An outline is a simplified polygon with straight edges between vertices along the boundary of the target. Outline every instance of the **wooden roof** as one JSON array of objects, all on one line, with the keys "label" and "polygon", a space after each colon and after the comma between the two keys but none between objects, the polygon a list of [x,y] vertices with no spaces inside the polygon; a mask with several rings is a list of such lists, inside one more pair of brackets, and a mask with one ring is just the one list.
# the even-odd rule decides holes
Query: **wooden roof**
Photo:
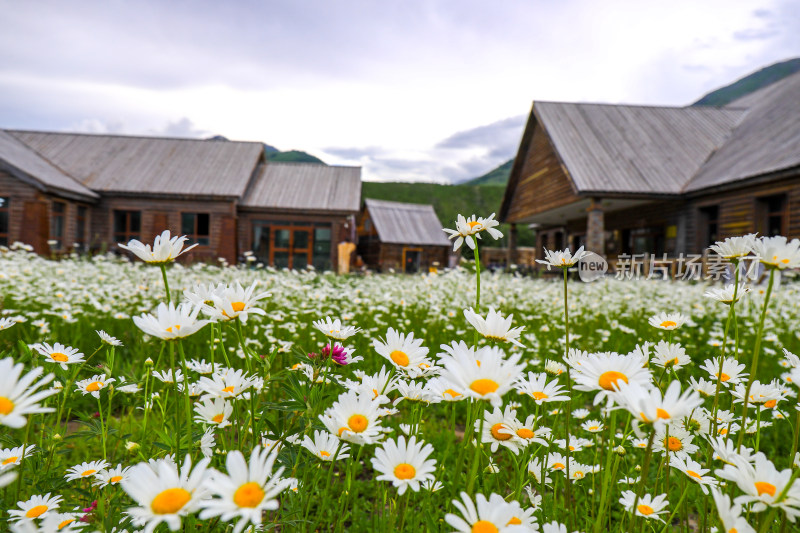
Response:
[{"label": "wooden roof", "polygon": [[713,154],[686,186],[685,191],[694,191],[730,183],[799,166],[800,162],[800,72],[752,94],[745,100],[734,102],[730,105],[748,105],[746,114],[725,144]]},{"label": "wooden roof", "polygon": [[0,130],[0,165],[6,171],[39,189],[75,199],[92,201],[100,197],[97,194],[41,156],[29,147],[5,131]]},{"label": "wooden roof", "polygon": [[338,212],[355,214],[359,211],[361,191],[361,171],[360,167],[334,166],[309,163],[267,162],[259,170],[241,203],[241,207],[289,210]]},{"label": "wooden roof", "polygon": [[450,246],[451,242],[442,230],[442,226],[436,214],[432,205],[404,203],[372,199],[365,199],[365,206],[376,229],[381,242],[395,244]]},{"label": "wooden roof", "polygon": [[723,144],[744,114],[743,110],[699,107],[681,108],[616,105],[537,102],[533,108],[540,123],[547,131],[555,149],[569,173],[577,192],[593,193],[597,192],[616,193],[678,194],[714,151]]},{"label": "wooden roof", "polygon": [[197,196],[242,197],[263,152],[263,144],[254,142],[236,142],[183,139],[23,131],[7,131],[13,136],[94,191],[136,194],[144,193]]},{"label": "wooden roof", "polygon": [[694,106],[685,108],[620,105],[545,102],[535,102],[511,172],[499,219],[506,220],[517,183],[526,176],[521,175],[535,131],[540,129],[545,132],[570,182],[573,194],[580,196],[606,196],[623,198],[668,197],[731,185],[740,181],[800,167],[800,72],[756,92],[723,107]]}]

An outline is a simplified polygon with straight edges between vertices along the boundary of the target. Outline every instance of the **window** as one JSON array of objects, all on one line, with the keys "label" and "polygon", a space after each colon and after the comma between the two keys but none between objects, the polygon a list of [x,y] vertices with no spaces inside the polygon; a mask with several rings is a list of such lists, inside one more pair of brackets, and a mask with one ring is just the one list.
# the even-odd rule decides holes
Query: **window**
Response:
[{"label": "window", "polygon": [[784,223],[786,218],[786,195],[776,195],[758,199],[757,213],[758,213],[757,229],[761,235],[768,236],[785,235]]},{"label": "window", "polygon": [[114,238],[115,242],[120,243],[127,244],[130,240],[135,239],[140,240],[141,224],[141,211],[113,210],[113,224]]},{"label": "window", "polygon": [[65,224],[66,204],[62,202],[53,202],[51,208],[51,223],[50,234],[51,248],[54,250],[59,250],[63,249],[64,234]]},{"label": "window", "polygon": [[314,229],[313,250],[313,254],[312,265],[318,270],[327,270],[331,269],[331,226],[325,227],[318,226]]},{"label": "window", "polygon": [[718,224],[719,218],[719,206],[707,206],[699,209],[699,218],[698,229],[700,233],[700,247],[705,248],[713,244],[719,240]]},{"label": "window", "polygon": [[181,218],[181,232],[188,237],[191,242],[195,242],[203,246],[209,245],[209,239],[210,217],[209,213],[182,213]]},{"label": "window", "polygon": [[9,207],[10,199],[7,197],[0,197],[0,245],[8,246],[9,242]]},{"label": "window", "polygon": [[76,221],[75,240],[76,247],[81,250],[86,250],[86,235],[87,213],[88,211],[86,206],[78,206],[77,209]]}]

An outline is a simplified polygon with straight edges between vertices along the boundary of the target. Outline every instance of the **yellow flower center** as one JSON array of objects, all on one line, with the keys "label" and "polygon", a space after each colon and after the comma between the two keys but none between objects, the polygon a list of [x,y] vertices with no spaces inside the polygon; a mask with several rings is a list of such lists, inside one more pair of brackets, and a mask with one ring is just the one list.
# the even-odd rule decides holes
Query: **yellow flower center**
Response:
[{"label": "yellow flower center", "polygon": [[512,435],[505,433],[501,433],[499,430],[503,428],[502,423],[497,423],[492,426],[491,431],[492,436],[496,439],[502,441],[510,439]]},{"label": "yellow flower center", "polygon": [[480,222],[476,221],[470,221],[472,222],[468,222],[468,227],[469,225],[470,230],[474,229],[476,225],[477,226],[480,225]]},{"label": "yellow flower center", "polygon": [[0,415],[7,415],[11,413],[14,408],[14,403],[8,398],[0,395]]},{"label": "yellow flower center", "polygon": [[663,419],[670,419],[671,417],[669,413],[665,410],[661,408],[658,408],[656,412],[657,413],[657,417]]},{"label": "yellow flower center", "polygon": [[351,416],[348,420],[348,425],[350,429],[354,432],[359,433],[363,432],[368,426],[368,421],[366,417],[360,414],[356,414]]},{"label": "yellow flower center", "polygon": [[513,517],[512,517],[506,525],[517,525],[522,524],[522,520],[515,516]]},{"label": "yellow flower center", "polygon": [[240,507],[253,508],[260,504],[264,500],[265,492],[259,484],[255,482],[248,482],[239,487],[235,492],[233,498],[234,503]]},{"label": "yellow flower center", "polygon": [[62,529],[71,523],[75,521],[76,520],[72,518],[70,519],[65,520],[58,524],[57,529],[60,530]]},{"label": "yellow flower center", "polygon": [[29,509],[25,514],[26,518],[37,518],[43,514],[48,511],[48,506],[44,505],[38,505]]},{"label": "yellow flower center", "polygon": [[588,428],[589,431],[596,431],[600,428],[596,425],[593,425]]},{"label": "yellow flower center", "polygon": [[96,381],[92,382],[86,386],[86,391],[89,392],[95,392],[100,390],[104,385],[104,383],[100,381]]},{"label": "yellow flower center", "polygon": [[522,428],[517,431],[517,435],[520,437],[524,439],[530,439],[534,437],[535,433],[529,429],[527,428]]},{"label": "yellow flower center", "polygon": [[787,264],[791,261],[789,260],[791,259],[785,258],[781,260],[781,263],[786,264]]},{"label": "yellow flower center", "polygon": [[669,450],[674,452],[682,449],[683,447],[682,442],[678,439],[674,437],[670,437],[667,439],[665,439],[664,444]]},{"label": "yellow flower center", "polygon": [[457,392],[452,389],[448,389],[444,391],[443,396],[448,395],[449,395],[453,398],[455,398],[459,396],[461,396],[461,394]]},{"label": "yellow flower center", "polygon": [[548,395],[544,393],[539,391],[536,391],[532,393],[532,397],[536,400],[543,400],[549,398],[549,396]]},{"label": "yellow flower center", "polygon": [[561,470],[565,469],[565,465],[563,463],[557,462],[552,465],[553,470],[554,469],[557,470]]},{"label": "yellow flower center", "polygon": [[331,454],[328,452],[324,450],[321,450],[319,453],[321,457],[329,457]]},{"label": "yellow flower center", "polygon": [[224,413],[220,413],[212,417],[211,421],[219,425],[224,419]]},{"label": "yellow flower center", "polygon": [[18,460],[19,457],[17,456],[13,456],[9,457],[0,463],[1,464],[4,466],[9,464],[14,463]]},{"label": "yellow flower center", "polygon": [[180,331],[181,327],[180,325],[176,325],[174,326],[173,326],[166,328],[166,332],[173,333],[173,328],[174,328],[178,331]]},{"label": "yellow flower center", "polygon": [[401,463],[395,467],[394,472],[395,477],[402,480],[410,479],[416,476],[416,472],[415,468],[411,465],[407,463]]},{"label": "yellow flower center", "polygon": [[[233,311],[235,312],[239,312],[243,311],[245,307],[245,303],[243,302],[232,302],[231,305]],[[225,312],[227,311],[223,310],[222,313],[224,316],[230,318],[230,316]]]},{"label": "yellow flower center", "polygon": [[638,505],[637,509],[642,515],[646,515],[646,516],[651,514],[655,511],[650,506],[643,504],[639,504],[641,505]]},{"label": "yellow flower center", "polygon": [[115,484],[120,482],[123,478],[123,476],[113,476],[109,479],[109,483],[111,484]]},{"label": "yellow flower center", "polygon": [[499,384],[490,379],[482,378],[481,379],[474,380],[470,386],[470,389],[482,396],[495,392],[499,388]]},{"label": "yellow flower center", "polygon": [[776,406],[777,402],[777,400],[773,399],[764,403],[764,407],[769,408],[773,408]]},{"label": "yellow flower center", "polygon": [[733,528],[729,529],[727,533],[738,533],[738,530],[736,528]]},{"label": "yellow flower center", "polygon": [[164,490],[157,495],[151,502],[151,509],[154,514],[162,515],[165,514],[174,514],[181,510],[191,499],[191,495],[187,490],[177,487]]},{"label": "yellow flower center", "polygon": [[81,473],[82,478],[83,477],[87,477],[92,475],[98,471],[94,469],[90,469]]},{"label": "yellow flower center", "polygon": [[726,382],[731,379],[729,375],[725,373],[722,373],[717,375],[721,382]]},{"label": "yellow flower center", "polygon": [[409,363],[409,358],[405,352],[399,350],[391,351],[390,357],[393,362],[402,367],[406,367]]},{"label": "yellow flower center", "polygon": [[70,359],[69,358],[68,356],[62,353],[58,352],[54,352],[50,354],[51,359],[58,362],[66,362]]},{"label": "yellow flower center", "polygon": [[702,476],[696,472],[689,470],[686,471],[687,475],[688,475],[696,479],[701,480],[702,478]]},{"label": "yellow flower center", "polygon": [[776,490],[775,486],[767,482],[760,481],[755,483],[755,487],[758,492],[759,496],[760,496],[766,493],[774,497]]},{"label": "yellow flower center", "polygon": [[472,525],[471,533],[498,533],[499,529],[492,523],[488,521],[481,520]]},{"label": "yellow flower center", "polygon": [[229,386],[222,389],[222,392],[231,393],[233,393],[235,387],[233,386]]},{"label": "yellow flower center", "polygon": [[665,320],[659,325],[663,328],[673,328],[677,327],[677,323],[673,321],[669,320]]},{"label": "yellow flower center", "polygon": [[628,383],[628,379],[626,375],[620,372],[614,371],[607,371],[600,376],[598,380],[598,385],[602,388],[609,391],[614,391],[613,385],[617,383],[618,380],[621,380],[627,384]]}]

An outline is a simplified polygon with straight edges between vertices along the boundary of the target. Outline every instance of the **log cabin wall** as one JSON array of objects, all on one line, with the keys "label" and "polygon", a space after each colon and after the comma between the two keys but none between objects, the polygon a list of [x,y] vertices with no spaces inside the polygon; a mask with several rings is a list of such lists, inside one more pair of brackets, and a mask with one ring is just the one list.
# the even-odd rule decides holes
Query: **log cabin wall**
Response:
[{"label": "log cabin wall", "polygon": [[514,223],[520,222],[533,215],[580,200],[574,193],[571,183],[543,128],[537,126],[534,132],[531,144],[526,153],[526,158],[510,204],[509,210],[504,222]]},{"label": "log cabin wall", "polygon": [[[166,198],[137,198],[104,196],[98,205],[92,209],[91,220],[90,246],[96,250],[118,250],[114,232],[114,211],[139,211],[141,219],[139,240],[145,243],[152,243],[154,237],[167,229],[174,235],[182,235],[182,213],[189,213],[209,214],[209,244],[195,247],[184,260],[217,262],[218,257],[224,257],[229,263],[235,263],[237,258],[235,248],[230,245],[235,242],[235,232],[230,224],[235,226],[236,210],[234,201],[221,199],[209,200]],[[194,242],[191,238],[189,244]]]},{"label": "log cabin wall", "polygon": [[[0,171],[0,197],[9,198],[8,219],[9,224],[7,241],[9,245],[19,241],[32,245],[37,253],[44,253],[48,250],[46,244],[47,238],[46,201],[44,195],[34,187],[23,182],[19,179],[5,172]],[[46,215],[43,221],[41,215],[36,216],[39,211]]]}]

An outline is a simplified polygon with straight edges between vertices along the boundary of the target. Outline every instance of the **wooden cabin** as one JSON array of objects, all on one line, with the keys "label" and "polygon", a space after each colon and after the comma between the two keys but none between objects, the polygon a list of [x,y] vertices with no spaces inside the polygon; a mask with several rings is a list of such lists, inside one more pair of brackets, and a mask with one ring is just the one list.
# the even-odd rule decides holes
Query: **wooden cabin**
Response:
[{"label": "wooden cabin", "polygon": [[332,243],[354,239],[355,218],[360,206],[360,168],[323,165],[267,162],[262,143],[184,139],[0,130],[0,246],[19,241],[31,244],[38,253],[116,249],[116,244],[138,239],[146,244],[165,229],[199,243],[188,260],[216,261],[220,258],[232,263],[242,259],[244,251],[253,251],[258,261],[278,267],[303,268],[310,265],[327,270],[337,263],[337,249]]},{"label": "wooden cabin", "polygon": [[[532,225],[537,231],[537,247],[541,259],[544,250],[583,247],[611,258],[625,253],[675,257],[681,254],[703,254],[709,244],[728,237],[751,232],[800,238],[800,72],[722,107],[664,107],[543,102],[535,102],[522,138],[498,218],[511,224],[511,244],[518,224]],[[517,262],[513,247],[509,248],[509,263]]]},{"label": "wooden cabin", "polygon": [[391,271],[410,273],[426,272],[447,267],[452,243],[446,235],[432,205],[404,203],[372,199],[366,199],[357,224],[358,244],[357,253],[367,267],[382,272]]}]

